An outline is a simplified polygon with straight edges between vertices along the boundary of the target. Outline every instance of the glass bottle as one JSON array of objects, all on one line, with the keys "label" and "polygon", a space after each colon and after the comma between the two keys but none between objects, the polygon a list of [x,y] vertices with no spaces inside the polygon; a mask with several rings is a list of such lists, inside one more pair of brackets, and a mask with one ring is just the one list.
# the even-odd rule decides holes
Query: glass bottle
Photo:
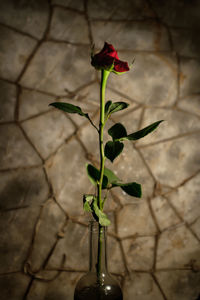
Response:
[{"label": "glass bottle", "polygon": [[90,257],[89,262],[89,272],[80,279],[77,284],[75,289],[74,296],[74,300],[123,300],[122,292],[120,287],[116,280],[112,278],[108,271],[107,266],[106,238],[107,234],[106,227],[99,225],[99,223],[92,221],[89,226],[89,243],[90,247],[89,252]]}]

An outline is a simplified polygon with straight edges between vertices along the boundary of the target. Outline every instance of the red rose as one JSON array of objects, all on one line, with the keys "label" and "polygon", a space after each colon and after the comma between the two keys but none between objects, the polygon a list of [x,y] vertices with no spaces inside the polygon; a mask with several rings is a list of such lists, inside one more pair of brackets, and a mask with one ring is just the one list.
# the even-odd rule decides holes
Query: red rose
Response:
[{"label": "red rose", "polygon": [[97,69],[103,69],[116,73],[122,73],[128,71],[129,71],[128,63],[120,60],[119,59],[117,52],[112,45],[105,42],[103,49],[98,53],[96,55],[92,56],[92,59],[91,64]]}]

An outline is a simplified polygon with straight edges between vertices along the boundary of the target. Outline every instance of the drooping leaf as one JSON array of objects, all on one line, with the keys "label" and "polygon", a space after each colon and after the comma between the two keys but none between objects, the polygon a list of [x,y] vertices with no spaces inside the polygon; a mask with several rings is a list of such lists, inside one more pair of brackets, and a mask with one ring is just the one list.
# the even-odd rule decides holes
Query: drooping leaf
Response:
[{"label": "drooping leaf", "polygon": [[105,155],[112,163],[116,157],[123,151],[124,145],[124,144],[118,141],[114,142],[116,141],[108,141],[105,146]]},{"label": "drooping leaf", "polygon": [[123,138],[127,136],[127,133],[125,128],[121,123],[117,123],[111,127],[108,131],[108,133],[113,139],[114,140],[120,140],[118,139]]},{"label": "drooping leaf", "polygon": [[97,204],[97,197],[91,194],[85,194],[83,197],[83,207],[86,212],[91,212],[95,220],[101,224],[102,226],[106,226],[110,225],[110,221],[104,212],[100,210]]},{"label": "drooping leaf", "polygon": [[88,202],[84,202],[83,207],[84,211],[87,212],[92,212],[92,210],[89,203]]},{"label": "drooping leaf", "polygon": [[[87,174],[90,180],[93,185],[97,185],[98,181],[99,183],[100,177],[100,172],[97,168],[90,164],[86,164],[86,166]],[[103,179],[102,188],[105,189],[107,187],[108,183],[108,179],[104,174]]]},{"label": "drooping leaf", "polygon": [[83,112],[81,108],[78,106],[73,105],[73,104],[62,102],[55,102],[48,105],[53,106],[54,106],[54,107],[59,109],[68,113],[78,114],[87,118],[88,118],[88,114]]},{"label": "drooping leaf", "polygon": [[84,211],[88,212],[92,212],[91,204],[94,199],[94,195],[86,194],[83,196],[83,207]]},{"label": "drooping leaf", "polygon": [[107,117],[112,114],[119,111],[124,109],[128,107],[129,105],[128,103],[124,102],[116,102],[112,103],[112,101],[108,101],[105,106],[105,116]]},{"label": "drooping leaf", "polygon": [[125,183],[119,183],[117,182],[112,184],[113,187],[119,187],[127,193],[128,195],[133,196],[139,198],[141,198],[142,194],[142,190],[141,185],[135,182],[127,183],[123,184]]},{"label": "drooping leaf", "polygon": [[96,216],[98,219],[99,223],[103,226],[109,226],[111,223],[106,214],[102,212],[99,208],[97,204],[97,201],[94,201],[92,205],[93,207],[94,212]]},{"label": "drooping leaf", "polygon": [[76,106],[72,104],[63,102],[55,102],[50,104],[48,104],[65,112],[66,112],[74,114],[80,114],[78,115],[83,116],[88,119],[92,126],[98,131],[98,129],[91,119],[90,118],[88,114],[89,113],[84,113],[79,106]]},{"label": "drooping leaf", "polygon": [[110,169],[106,168],[104,170],[104,176],[105,174],[108,179],[108,184],[111,184],[117,182],[119,179]]},{"label": "drooping leaf", "polygon": [[155,122],[148,126],[138,131],[128,135],[120,138],[119,140],[137,140],[142,138],[150,133],[156,129],[161,122],[163,122],[163,120],[162,120]]},{"label": "drooping leaf", "polygon": [[84,194],[83,198],[85,200],[83,201],[91,202],[93,200],[95,196],[92,194]]}]

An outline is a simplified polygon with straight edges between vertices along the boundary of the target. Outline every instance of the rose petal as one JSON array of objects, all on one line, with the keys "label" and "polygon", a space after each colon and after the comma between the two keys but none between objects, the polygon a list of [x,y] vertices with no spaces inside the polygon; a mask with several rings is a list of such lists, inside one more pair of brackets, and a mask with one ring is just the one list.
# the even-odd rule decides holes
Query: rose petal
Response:
[{"label": "rose petal", "polygon": [[[98,53],[92,57],[92,62],[91,62],[94,67],[98,69],[105,69],[111,71],[120,73],[121,72],[125,72],[129,70],[128,63],[126,62],[120,61],[118,56],[117,52],[112,45],[105,42],[104,45],[103,49]],[[112,70],[112,66],[114,62],[114,67]]]},{"label": "rose petal", "polygon": [[107,53],[108,55],[113,57],[117,59],[119,59],[117,52],[112,45],[105,42],[104,46],[107,51]]},{"label": "rose petal", "polygon": [[114,70],[117,72],[124,72],[129,71],[128,63],[120,60],[115,60],[114,63]]},{"label": "rose petal", "polygon": [[115,58],[111,56],[105,56],[102,54],[99,54],[95,55],[92,59],[92,65],[99,68],[103,67],[107,67],[107,68],[111,66],[112,66],[113,63]]}]

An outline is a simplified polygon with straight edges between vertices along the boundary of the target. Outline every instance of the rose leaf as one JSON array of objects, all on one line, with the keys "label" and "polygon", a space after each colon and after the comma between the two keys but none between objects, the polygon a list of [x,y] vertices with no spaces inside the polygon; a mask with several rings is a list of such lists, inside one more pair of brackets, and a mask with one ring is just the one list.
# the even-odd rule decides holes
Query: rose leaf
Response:
[{"label": "rose leaf", "polygon": [[87,118],[88,118],[88,114],[83,112],[79,106],[76,106],[72,104],[63,102],[56,102],[49,104],[49,105],[59,109],[68,113],[76,113]]},{"label": "rose leaf", "polygon": [[113,139],[114,140],[118,140],[127,136],[127,133],[125,128],[121,123],[117,123],[111,127],[108,131],[108,133]]},{"label": "rose leaf", "polygon": [[105,155],[112,163],[116,157],[123,151],[124,145],[124,144],[118,141],[114,142],[116,141],[108,141],[105,146]]},{"label": "rose leaf", "polygon": [[112,114],[119,111],[124,109],[128,107],[129,105],[128,103],[122,102],[116,102],[112,103],[112,101],[108,101],[105,106],[105,117],[107,118]]},{"label": "rose leaf", "polygon": [[120,138],[119,140],[137,140],[142,138],[150,133],[156,129],[161,122],[163,122],[163,120],[162,120],[155,122],[148,126],[138,131],[128,135]]},{"label": "rose leaf", "polygon": [[86,193],[83,197],[83,207],[84,211],[88,212],[92,212],[91,205],[92,200],[93,202],[94,196],[95,195],[86,195]]},{"label": "rose leaf", "polygon": [[134,197],[141,198],[142,196],[142,190],[141,185],[135,182],[128,183],[124,183],[126,184],[116,182],[112,184],[112,187],[119,187],[129,195]]},{"label": "rose leaf", "polygon": [[[97,168],[90,164],[86,164],[86,168],[88,177],[91,182],[93,185],[97,185],[100,179],[100,172]],[[105,189],[106,189],[106,188],[108,184],[108,179],[104,174],[103,179],[102,188]]]},{"label": "rose leaf", "polygon": [[104,176],[105,174],[108,179],[108,184],[111,184],[117,182],[119,179],[110,169],[106,168],[104,170]]},{"label": "rose leaf", "polygon": [[97,201],[94,201],[93,204],[92,203],[94,213],[98,219],[100,224],[103,226],[109,226],[111,223],[106,214],[102,212],[99,208],[97,204]]}]

